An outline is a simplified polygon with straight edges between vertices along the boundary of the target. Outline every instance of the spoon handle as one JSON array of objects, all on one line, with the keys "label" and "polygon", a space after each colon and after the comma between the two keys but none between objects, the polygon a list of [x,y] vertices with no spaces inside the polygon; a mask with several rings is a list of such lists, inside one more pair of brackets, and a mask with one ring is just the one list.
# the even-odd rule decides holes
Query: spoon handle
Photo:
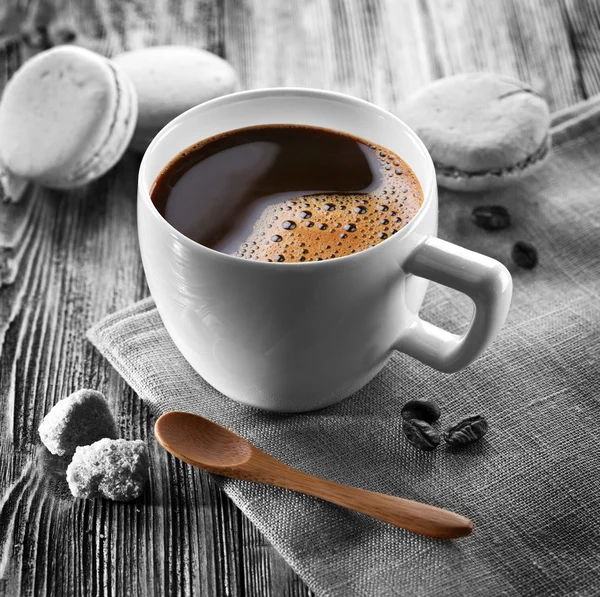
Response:
[{"label": "spoon handle", "polygon": [[470,520],[453,512],[419,502],[335,483],[283,465],[284,467],[276,466],[277,472],[272,476],[263,473],[262,482],[290,489],[320,498],[338,505],[373,517],[409,531],[432,537],[449,539],[462,537],[471,534],[473,526]]}]

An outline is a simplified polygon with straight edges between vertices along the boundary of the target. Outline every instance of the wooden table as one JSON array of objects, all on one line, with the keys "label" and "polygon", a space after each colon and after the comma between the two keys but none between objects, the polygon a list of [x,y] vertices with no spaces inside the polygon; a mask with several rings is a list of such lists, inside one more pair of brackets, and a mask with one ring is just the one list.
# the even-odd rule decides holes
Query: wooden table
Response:
[{"label": "wooden table", "polygon": [[[150,412],[86,340],[85,330],[101,317],[148,295],[136,239],[135,194],[139,156],[126,155],[119,165],[95,184],[68,194],[32,188],[17,205],[0,204],[0,550],[0,594],[8,596],[53,595],[151,595],[306,596],[311,592],[260,534],[205,475],[167,456],[153,441]],[[3,0],[0,6],[0,78],[2,85],[26,58],[49,45],[71,41],[110,55],[123,50],[164,43],[197,45],[227,58],[238,71],[242,88],[294,85],[332,89],[360,96],[393,111],[407,94],[433,79],[458,72],[488,69],[526,80],[545,95],[555,110],[600,92],[600,4],[595,0],[352,0],[28,0]],[[82,386],[103,390],[115,410],[123,437],[148,439],[152,458],[151,482],[142,500],[129,504],[72,499],[64,480],[65,465],[40,446],[36,427],[55,402]]]}]

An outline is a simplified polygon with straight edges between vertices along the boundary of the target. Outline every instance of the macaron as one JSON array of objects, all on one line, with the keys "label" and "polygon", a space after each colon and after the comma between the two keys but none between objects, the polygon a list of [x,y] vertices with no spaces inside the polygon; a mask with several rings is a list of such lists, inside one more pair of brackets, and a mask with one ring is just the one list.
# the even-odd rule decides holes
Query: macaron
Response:
[{"label": "macaron", "polygon": [[212,53],[196,48],[180,46],[156,46],[127,52],[113,57],[113,63],[122,69],[130,78],[136,89],[138,101],[138,122],[131,145],[132,150],[144,152],[156,134],[170,121],[185,111],[203,102],[232,92],[236,89],[237,79],[235,71],[229,63]]},{"label": "macaron", "polygon": [[422,139],[433,159],[439,185],[450,189],[464,191],[477,191],[505,186],[520,179],[539,168],[548,157],[551,144],[549,133],[550,115],[546,101],[527,84],[511,78],[491,73],[467,73],[440,79],[422,88],[402,104],[397,113]]},{"label": "macaron", "polygon": [[83,185],[101,176],[116,164],[126,150],[134,131],[137,115],[137,105],[134,86],[118,67],[96,53],[75,46],[62,46],[38,54],[22,66],[8,83],[0,102],[0,161],[12,174],[50,188],[67,189]]}]

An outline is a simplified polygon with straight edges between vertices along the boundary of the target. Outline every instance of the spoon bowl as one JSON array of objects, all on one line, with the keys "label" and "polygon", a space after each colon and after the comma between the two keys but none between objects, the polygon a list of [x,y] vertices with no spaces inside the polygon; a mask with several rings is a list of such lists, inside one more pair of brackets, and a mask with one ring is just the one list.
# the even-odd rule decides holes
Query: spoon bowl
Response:
[{"label": "spoon bowl", "polygon": [[155,431],[161,444],[170,452],[179,458],[195,466],[211,470],[241,466],[251,457],[252,445],[246,440],[228,429],[200,416],[184,412],[173,411],[165,414],[156,422]]},{"label": "spoon bowl", "polygon": [[162,415],[155,424],[155,435],[162,446],[175,456],[192,465],[210,472],[233,478],[254,481],[295,490],[374,517],[410,531],[437,538],[456,538],[466,536],[472,532],[472,524],[470,520],[455,513],[433,506],[397,497],[335,483],[292,468],[255,447],[250,442],[231,431],[203,417],[190,413],[173,411]]}]

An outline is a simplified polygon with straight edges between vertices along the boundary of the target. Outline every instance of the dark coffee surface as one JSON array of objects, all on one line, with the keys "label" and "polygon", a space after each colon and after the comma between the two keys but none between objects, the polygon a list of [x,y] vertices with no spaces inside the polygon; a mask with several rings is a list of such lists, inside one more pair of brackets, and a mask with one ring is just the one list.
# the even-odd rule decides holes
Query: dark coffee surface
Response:
[{"label": "dark coffee surface", "polygon": [[401,158],[388,150],[356,137],[321,128],[289,125],[269,125],[240,129],[210,138],[187,149],[174,158],[157,178],[151,191],[152,200],[168,222],[188,237],[208,247],[243,258],[267,261],[313,261],[339,257],[367,249],[394,234],[410,221],[422,204],[422,189],[412,170]]}]

